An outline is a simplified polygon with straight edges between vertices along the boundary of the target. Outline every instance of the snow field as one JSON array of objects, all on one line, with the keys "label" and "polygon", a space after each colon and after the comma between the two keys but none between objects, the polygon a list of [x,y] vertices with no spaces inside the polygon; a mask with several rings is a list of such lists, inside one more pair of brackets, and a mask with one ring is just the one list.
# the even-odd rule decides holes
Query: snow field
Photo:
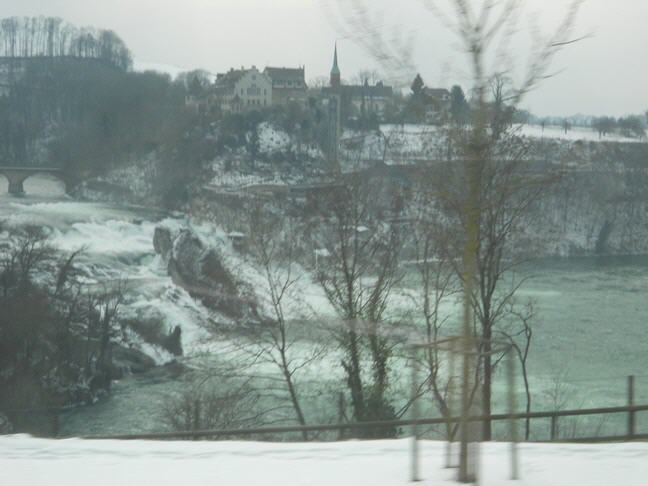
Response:
[{"label": "snow field", "polygon": [[[0,437],[0,483],[15,486],[63,485],[68,486],[186,485],[251,486],[392,486],[409,484],[409,440],[355,441],[327,443],[202,442],[107,441],[38,439],[23,435]],[[481,445],[480,482],[483,486],[519,485],[527,486],[643,486],[648,476],[648,444],[638,443],[603,445],[525,444],[520,446],[521,480],[510,481],[509,443],[490,443]],[[421,441],[421,485],[455,486],[456,469],[443,469],[445,443]]]},{"label": "snow field", "polygon": [[612,133],[599,138],[598,132],[590,127],[572,127],[566,133],[562,127],[558,126],[547,126],[543,129],[540,125],[518,125],[519,135],[534,138],[541,138],[572,141],[605,142],[634,143],[646,142],[646,138],[642,139],[626,137],[620,134]]}]

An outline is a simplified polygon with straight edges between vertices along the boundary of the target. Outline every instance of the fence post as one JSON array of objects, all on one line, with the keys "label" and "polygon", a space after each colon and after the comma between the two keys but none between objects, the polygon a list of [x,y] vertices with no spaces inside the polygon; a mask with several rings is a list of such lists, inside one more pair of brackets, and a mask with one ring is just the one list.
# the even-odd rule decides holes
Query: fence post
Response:
[{"label": "fence post", "polygon": [[[338,423],[342,423],[346,422],[346,418],[345,409],[346,407],[344,395],[341,391],[338,396]],[[344,439],[344,430],[339,428],[337,440],[340,441]]]},{"label": "fence post", "polygon": [[557,416],[555,415],[551,415],[551,429],[550,438],[551,442],[555,441],[557,438]]},{"label": "fence post", "polygon": [[54,411],[53,430],[53,434],[54,438],[58,438],[59,437],[60,429],[60,419],[59,415],[60,411],[58,409]]},{"label": "fence post", "polygon": [[416,482],[420,481],[419,472],[419,460],[418,425],[416,421],[420,418],[419,401],[417,396],[418,392],[418,364],[416,358],[416,354],[413,348],[412,355],[411,388],[412,412],[412,417],[414,421],[412,425],[411,454],[411,482]]},{"label": "fence post", "polygon": [[509,419],[511,438],[511,479],[515,480],[519,479],[518,448],[518,442],[517,423],[514,417],[516,410],[515,370],[513,348],[511,347],[508,352],[507,366],[508,370],[509,404]]},{"label": "fence post", "polygon": [[[635,378],[633,374],[628,377],[628,407],[634,407],[634,386]],[[628,410],[628,437],[631,438],[635,435],[635,410]]]},{"label": "fence post", "polygon": [[454,423],[450,421],[450,418],[454,416],[455,406],[455,360],[457,353],[457,342],[453,339],[450,343],[449,366],[447,394],[447,416],[448,420],[446,426],[448,434],[446,448],[446,468],[452,468],[453,466],[452,460],[453,442],[454,437],[453,430],[457,430]]}]

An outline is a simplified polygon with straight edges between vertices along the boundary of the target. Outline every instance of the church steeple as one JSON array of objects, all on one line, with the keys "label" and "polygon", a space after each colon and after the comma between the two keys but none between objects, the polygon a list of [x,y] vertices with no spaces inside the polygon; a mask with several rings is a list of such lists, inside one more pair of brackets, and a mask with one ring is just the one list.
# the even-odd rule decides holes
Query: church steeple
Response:
[{"label": "church steeple", "polygon": [[337,42],[335,45],[333,65],[330,75],[330,85],[335,88],[340,86],[341,82],[341,74],[338,65],[337,46]]}]

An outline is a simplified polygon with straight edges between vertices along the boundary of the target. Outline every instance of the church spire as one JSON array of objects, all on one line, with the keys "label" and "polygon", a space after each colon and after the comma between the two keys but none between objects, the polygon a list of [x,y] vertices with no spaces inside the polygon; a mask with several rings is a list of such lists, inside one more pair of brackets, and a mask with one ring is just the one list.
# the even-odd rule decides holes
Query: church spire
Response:
[{"label": "church spire", "polygon": [[331,70],[330,77],[330,83],[331,87],[339,87],[341,83],[341,74],[338,65],[337,46],[337,42],[336,42],[334,51],[334,55],[333,66]]}]

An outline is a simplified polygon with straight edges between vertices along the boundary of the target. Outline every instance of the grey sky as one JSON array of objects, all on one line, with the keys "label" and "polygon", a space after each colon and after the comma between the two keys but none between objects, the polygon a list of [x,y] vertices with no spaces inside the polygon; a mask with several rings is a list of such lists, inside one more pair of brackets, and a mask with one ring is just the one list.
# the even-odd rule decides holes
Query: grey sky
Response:
[{"label": "grey sky", "polygon": [[[60,16],[74,24],[113,29],[127,42],[137,60],[171,65],[189,69],[200,67],[216,73],[232,67],[256,65],[306,66],[308,79],[329,74],[334,40],[339,39],[340,63],[343,77],[350,78],[361,69],[374,67],[374,60],[350,40],[342,38],[335,24],[341,14],[337,0],[0,0],[0,16],[23,15],[47,15]],[[620,115],[648,110],[648,65],[646,53],[648,49],[648,3],[644,0],[587,0],[578,22],[578,33],[594,32],[593,37],[571,47],[556,59],[554,67],[559,73],[527,98],[526,105],[540,115],[568,115],[578,113]],[[391,33],[393,26],[401,26],[416,37],[413,60],[429,86],[468,85],[462,70],[461,54],[454,46],[453,38],[422,6],[420,0],[370,0],[366,3],[383,15],[385,32]],[[520,27],[525,27],[529,18],[536,18],[545,27],[558,21],[568,0],[528,0],[529,8]]]}]

